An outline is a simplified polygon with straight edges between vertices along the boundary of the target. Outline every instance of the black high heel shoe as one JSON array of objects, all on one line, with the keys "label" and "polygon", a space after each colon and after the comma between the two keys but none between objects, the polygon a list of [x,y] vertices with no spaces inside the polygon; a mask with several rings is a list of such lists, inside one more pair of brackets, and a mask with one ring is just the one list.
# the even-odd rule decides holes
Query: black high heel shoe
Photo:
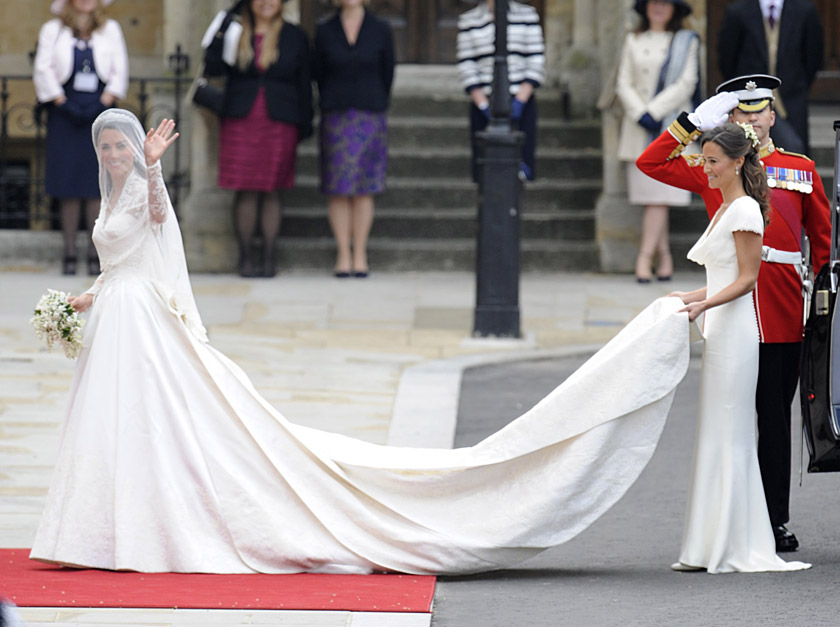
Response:
[{"label": "black high heel shoe", "polygon": [[238,263],[238,271],[240,276],[246,278],[251,278],[255,276],[254,264],[249,253],[247,252],[241,252]]},{"label": "black high heel shoe", "polygon": [[88,274],[92,276],[97,276],[101,273],[101,269],[99,260],[98,256],[96,257],[89,257],[87,261],[87,266]]},{"label": "black high heel shoe", "polygon": [[62,275],[75,275],[77,270],[77,258],[74,256],[65,256],[62,261]]},{"label": "black high heel shoe", "polygon": [[265,252],[261,277],[267,278],[271,278],[275,277],[277,273],[276,260],[273,248]]}]

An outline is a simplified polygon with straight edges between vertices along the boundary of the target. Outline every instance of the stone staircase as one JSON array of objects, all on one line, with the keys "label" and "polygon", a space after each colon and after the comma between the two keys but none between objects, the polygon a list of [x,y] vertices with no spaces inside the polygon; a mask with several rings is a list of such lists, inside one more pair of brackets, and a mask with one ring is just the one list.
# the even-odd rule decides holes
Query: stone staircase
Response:
[{"label": "stone staircase", "polygon": [[[477,189],[470,179],[470,156],[466,97],[455,92],[443,98],[396,95],[389,113],[389,168],[386,192],[377,198],[376,212],[369,245],[370,265],[375,270],[474,270],[477,223]],[[537,156],[538,181],[527,184],[521,227],[521,262],[523,270],[598,270],[599,262],[594,240],[595,226],[594,206],[601,188],[601,131],[598,121],[565,121],[559,118],[560,107],[557,99],[541,98]],[[279,249],[281,267],[332,269],[334,262],[335,248],[326,215],[326,198],[318,192],[317,137],[300,145],[296,188],[287,193]]]}]

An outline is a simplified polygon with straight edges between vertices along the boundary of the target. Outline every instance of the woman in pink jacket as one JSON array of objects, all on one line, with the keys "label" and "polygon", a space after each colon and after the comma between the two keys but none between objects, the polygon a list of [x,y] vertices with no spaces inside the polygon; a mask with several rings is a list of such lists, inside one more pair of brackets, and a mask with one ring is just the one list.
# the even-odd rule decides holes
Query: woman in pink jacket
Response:
[{"label": "woman in pink jacket", "polygon": [[[53,0],[49,10],[58,17],[45,23],[40,30],[35,60],[33,77],[38,101],[47,105],[46,168],[45,185],[47,194],[59,201],[61,222],[64,242],[63,274],[75,274],[77,261],[75,240],[81,212],[84,208],[88,233],[92,232],[94,222],[99,212],[98,164],[91,143],[91,125],[97,115],[126,95],[128,84],[128,61],[125,41],[119,23],[103,16],[103,9],[115,0]],[[88,243],[88,273],[99,274],[99,263],[95,248]]]}]

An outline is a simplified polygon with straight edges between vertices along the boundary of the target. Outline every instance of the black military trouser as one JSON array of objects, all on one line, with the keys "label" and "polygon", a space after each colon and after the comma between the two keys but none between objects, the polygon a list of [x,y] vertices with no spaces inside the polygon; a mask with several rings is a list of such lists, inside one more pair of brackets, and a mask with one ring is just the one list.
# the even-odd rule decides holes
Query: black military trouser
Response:
[{"label": "black military trouser", "polygon": [[775,526],[786,524],[789,520],[789,507],[791,464],[791,405],[798,385],[801,343],[760,343],[759,370],[756,394],[758,437],[758,458],[771,524]]}]

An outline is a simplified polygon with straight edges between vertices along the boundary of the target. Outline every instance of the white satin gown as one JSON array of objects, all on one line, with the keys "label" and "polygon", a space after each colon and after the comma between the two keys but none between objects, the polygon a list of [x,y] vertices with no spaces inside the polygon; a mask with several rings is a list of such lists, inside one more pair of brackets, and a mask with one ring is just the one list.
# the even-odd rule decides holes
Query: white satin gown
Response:
[{"label": "white satin gown", "polygon": [[[797,570],[811,566],[797,561],[786,562],[777,556],[757,458],[755,400],[759,352],[759,335],[752,293],[723,305],[706,310],[703,325],[704,345],[698,420],[690,491],[679,563],[685,566],[703,568],[712,573]],[[688,258],[706,267],[707,297],[711,297],[737,278],[739,270],[733,233],[739,230],[763,234],[763,219],[757,201],[747,196],[737,199],[709,226],[688,254]]]},{"label": "white satin gown", "polygon": [[[657,300],[553,393],[509,426],[469,449],[442,450],[384,447],[292,424],[259,395],[241,369],[207,343],[167,290],[149,277],[148,258],[155,256],[157,221],[153,192],[147,212],[121,198],[111,215],[101,217],[94,234],[103,267],[71,387],[56,467],[30,557],[66,565],[148,572],[263,573],[396,571],[419,574],[469,573],[507,567],[572,538],[612,506],[634,482],[654,452],[677,386],[688,367],[690,326],[677,298]],[[133,177],[126,189],[139,189],[146,181]],[[150,171],[151,186],[160,179],[159,168]]]}]

